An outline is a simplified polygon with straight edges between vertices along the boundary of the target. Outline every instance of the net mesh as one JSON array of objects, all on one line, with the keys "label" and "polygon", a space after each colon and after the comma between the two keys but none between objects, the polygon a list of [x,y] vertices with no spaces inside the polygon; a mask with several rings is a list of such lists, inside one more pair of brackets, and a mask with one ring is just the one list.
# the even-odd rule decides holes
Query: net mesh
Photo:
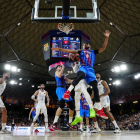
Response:
[{"label": "net mesh", "polygon": [[72,23],[59,23],[58,25],[58,29],[61,31],[67,33],[65,34],[69,34],[70,31],[74,28],[74,24]]}]

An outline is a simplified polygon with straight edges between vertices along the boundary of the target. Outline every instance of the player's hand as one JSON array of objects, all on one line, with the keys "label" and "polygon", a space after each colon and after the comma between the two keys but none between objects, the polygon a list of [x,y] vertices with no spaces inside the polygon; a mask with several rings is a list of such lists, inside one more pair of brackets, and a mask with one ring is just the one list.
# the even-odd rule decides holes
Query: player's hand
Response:
[{"label": "player's hand", "polygon": [[49,106],[49,103],[47,103],[47,106]]},{"label": "player's hand", "polygon": [[30,121],[30,117],[28,120]]},{"label": "player's hand", "polygon": [[105,33],[103,33],[105,37],[110,37],[108,36],[112,33],[108,31],[110,30],[105,30]]},{"label": "player's hand", "polygon": [[103,95],[98,96],[101,98]]},{"label": "player's hand", "polygon": [[70,60],[73,54],[71,53],[70,52],[68,57]]},{"label": "player's hand", "polygon": [[56,48],[51,48],[51,50],[59,51],[61,49],[57,46]]},{"label": "player's hand", "polygon": [[38,103],[38,100],[34,99],[35,102]]}]

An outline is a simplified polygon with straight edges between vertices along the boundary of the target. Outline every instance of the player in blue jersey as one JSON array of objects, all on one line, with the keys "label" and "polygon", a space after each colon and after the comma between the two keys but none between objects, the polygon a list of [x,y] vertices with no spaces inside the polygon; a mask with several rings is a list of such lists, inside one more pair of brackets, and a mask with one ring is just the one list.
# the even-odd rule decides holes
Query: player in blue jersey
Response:
[{"label": "player in blue jersey", "polygon": [[56,68],[55,77],[57,83],[56,94],[58,97],[60,103],[60,107],[57,109],[54,121],[52,127],[51,125],[52,129],[57,130],[58,130],[57,126],[56,125],[63,108],[65,107],[65,102],[69,105],[70,108],[69,113],[69,122],[68,126],[74,129],[75,129],[75,126],[72,126],[71,124],[73,117],[75,105],[74,107],[73,99],[70,97],[69,96],[69,100],[66,101],[63,98],[63,96],[66,91],[66,82],[71,83],[72,83],[73,80],[71,80],[67,78],[63,75],[64,68],[64,64],[63,66],[62,61],[60,66],[59,64]]},{"label": "player in blue jersey", "polygon": [[[80,62],[81,66],[77,74],[78,75],[76,79],[74,79],[74,80],[68,89],[63,96],[64,99],[68,100],[72,90],[78,84],[80,80],[85,79],[89,85],[93,87],[95,102],[96,100],[96,108],[99,109],[94,111],[91,107],[90,110],[90,115],[91,117],[95,117],[96,114],[95,111],[101,110],[101,105],[98,90],[97,86],[97,82],[95,74],[93,67],[95,62],[95,55],[104,51],[106,48],[108,41],[108,40],[110,33],[107,29],[104,34],[105,38],[105,39],[104,43],[100,49],[96,50],[91,50],[91,46],[87,43],[86,45],[85,43],[85,49],[83,50],[74,50],[58,48],[52,48],[52,50],[60,51],[68,53],[79,53],[80,55]],[[75,119],[75,122],[79,122],[79,118],[77,116]]]},{"label": "player in blue jersey", "polygon": [[[87,102],[84,94],[82,94],[80,100],[80,115],[83,119],[85,117],[86,118],[86,122],[87,132],[89,132],[89,115],[90,117],[89,112],[89,106]],[[79,129],[82,133],[83,129],[83,121],[81,121],[80,124],[80,129]]]},{"label": "player in blue jersey", "polygon": [[[31,113],[32,115],[33,120],[36,115],[36,103],[35,101],[34,106],[31,110],[29,114],[29,121],[30,119]],[[38,116],[35,124],[34,127],[37,127],[39,122]],[[36,128],[35,132],[39,132]]]}]

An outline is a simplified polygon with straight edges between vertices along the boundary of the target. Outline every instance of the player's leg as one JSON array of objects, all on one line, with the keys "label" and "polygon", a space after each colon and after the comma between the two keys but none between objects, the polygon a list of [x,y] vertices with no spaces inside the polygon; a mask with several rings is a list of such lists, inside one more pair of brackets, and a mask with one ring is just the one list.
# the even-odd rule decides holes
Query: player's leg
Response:
[{"label": "player's leg", "polygon": [[118,133],[121,132],[121,131],[114,118],[114,117],[110,111],[110,103],[109,96],[107,96],[105,101],[104,102],[104,106],[108,106],[104,108],[105,112],[107,115],[111,120],[115,127],[115,129],[114,133]]},{"label": "player's leg", "polygon": [[47,109],[48,108],[44,107],[42,108],[42,112],[44,115],[45,128],[46,133],[47,132],[51,132],[50,131],[48,127],[48,118]]},{"label": "player's leg", "polygon": [[0,112],[2,112],[2,131],[1,129],[0,133],[9,134],[11,134],[11,132],[6,129],[7,117],[7,111],[2,100],[1,99],[0,97]]},{"label": "player's leg", "polygon": [[81,91],[85,96],[85,97],[90,109],[90,118],[95,117],[96,114],[94,110],[93,109],[92,101],[90,96],[88,92],[87,91],[87,87],[83,82],[81,86]]},{"label": "player's leg", "polygon": [[32,132],[33,130],[34,124],[36,121],[40,113],[40,108],[38,106],[36,109],[36,114],[31,125],[30,131]]},{"label": "player's leg", "polygon": [[[69,99],[69,95],[71,94],[71,92],[74,88],[80,81],[81,80],[85,78],[85,72],[84,71],[82,71],[79,69],[79,72],[78,72],[77,78],[74,79],[74,80],[66,92],[65,92],[63,96],[64,99],[68,100]],[[81,67],[80,67],[81,68]]]},{"label": "player's leg", "polygon": [[[80,123],[80,126],[79,131],[83,132],[83,119]],[[84,118],[83,116],[82,119]],[[80,114],[81,114],[81,113],[80,112]]]},{"label": "player's leg", "polygon": [[95,117],[91,118],[93,119],[95,127],[94,128],[91,132],[92,133],[97,133],[101,131],[101,130],[98,125],[97,118]]},{"label": "player's leg", "polygon": [[63,108],[64,108],[65,104],[65,100],[63,99],[61,99],[59,103],[60,103],[60,107],[57,109],[56,113],[53,124],[51,127],[53,127],[51,128],[55,130],[59,130],[57,127],[57,123]]},{"label": "player's leg", "polygon": [[89,118],[90,114],[89,116],[89,110],[85,110],[84,114],[86,119],[86,124],[87,132],[91,131],[89,129]]}]

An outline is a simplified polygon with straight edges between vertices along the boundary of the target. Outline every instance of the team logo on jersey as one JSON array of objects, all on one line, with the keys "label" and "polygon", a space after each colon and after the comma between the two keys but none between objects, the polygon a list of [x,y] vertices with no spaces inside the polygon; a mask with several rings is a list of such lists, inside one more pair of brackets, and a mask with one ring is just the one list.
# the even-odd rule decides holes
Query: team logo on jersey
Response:
[{"label": "team logo on jersey", "polygon": [[86,58],[89,58],[89,54],[86,54]]},{"label": "team logo on jersey", "polygon": [[49,47],[48,43],[47,42],[44,46],[44,51],[48,51]]}]

